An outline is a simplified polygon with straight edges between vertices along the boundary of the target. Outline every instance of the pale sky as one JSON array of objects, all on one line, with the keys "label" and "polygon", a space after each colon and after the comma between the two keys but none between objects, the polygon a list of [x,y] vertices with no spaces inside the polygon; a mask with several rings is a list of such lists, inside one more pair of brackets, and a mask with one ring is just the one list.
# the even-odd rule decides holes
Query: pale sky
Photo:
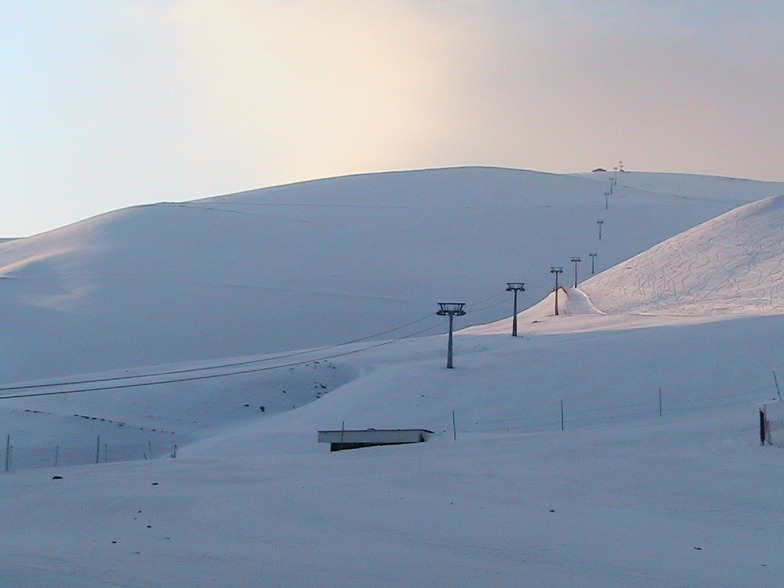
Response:
[{"label": "pale sky", "polygon": [[628,170],[685,172],[784,181],[784,4],[779,0],[254,0],[3,0],[0,4],[0,175],[2,194],[1,237],[26,236],[129,205],[200,198],[290,182],[355,173],[463,165],[504,166],[562,173],[614,167],[621,159]]}]

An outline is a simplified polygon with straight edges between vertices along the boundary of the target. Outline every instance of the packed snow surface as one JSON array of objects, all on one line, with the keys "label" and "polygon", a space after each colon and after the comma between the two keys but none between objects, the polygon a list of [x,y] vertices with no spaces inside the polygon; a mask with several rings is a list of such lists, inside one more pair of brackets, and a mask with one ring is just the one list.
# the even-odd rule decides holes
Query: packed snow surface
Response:
[{"label": "packed snow surface", "polygon": [[[784,580],[781,448],[759,446],[757,408],[780,403],[775,370],[784,370],[780,303],[782,184],[667,174],[621,173],[605,210],[610,174],[553,175],[513,170],[465,168],[339,178],[204,200],[118,211],[46,234],[0,244],[7,315],[0,424],[6,431],[8,473],[1,473],[0,571],[6,586],[28,586],[778,586]],[[316,440],[318,430],[348,428],[424,428],[436,432],[426,444],[332,452]],[[434,303],[455,299],[474,303],[456,322],[454,369],[445,369],[446,339]],[[505,281],[526,281],[517,321],[519,337],[511,337],[511,299]],[[550,266],[563,266],[557,316]],[[589,252],[596,252],[597,274],[589,280]],[[576,288],[571,257],[580,255]]]},{"label": "packed snow surface", "polygon": [[665,313],[693,315],[718,314],[781,314],[784,309],[784,219],[784,197],[780,196],[753,203],[727,213],[696,228],[676,236],[605,272],[586,283],[584,287],[596,305],[605,312]]}]

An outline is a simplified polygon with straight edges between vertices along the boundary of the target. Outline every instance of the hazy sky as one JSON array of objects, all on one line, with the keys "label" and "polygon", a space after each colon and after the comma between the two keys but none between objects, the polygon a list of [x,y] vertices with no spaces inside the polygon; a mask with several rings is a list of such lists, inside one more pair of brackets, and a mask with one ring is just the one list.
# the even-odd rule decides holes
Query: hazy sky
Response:
[{"label": "hazy sky", "polygon": [[2,186],[1,236],[25,236],[131,204],[197,198],[295,181],[360,172],[476,164],[567,172],[613,167],[621,159],[629,170],[690,172],[784,181],[784,4],[779,0],[583,0],[3,0],[0,5],[0,179]]}]

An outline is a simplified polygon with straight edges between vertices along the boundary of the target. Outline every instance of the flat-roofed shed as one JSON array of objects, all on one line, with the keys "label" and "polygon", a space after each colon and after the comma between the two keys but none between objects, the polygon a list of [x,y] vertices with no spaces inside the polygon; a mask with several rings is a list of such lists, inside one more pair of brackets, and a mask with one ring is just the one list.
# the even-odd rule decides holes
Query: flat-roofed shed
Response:
[{"label": "flat-roofed shed", "polygon": [[425,429],[371,429],[361,430],[326,430],[318,432],[318,442],[331,444],[330,450],[334,451],[384,445],[393,445],[425,442],[433,432]]}]

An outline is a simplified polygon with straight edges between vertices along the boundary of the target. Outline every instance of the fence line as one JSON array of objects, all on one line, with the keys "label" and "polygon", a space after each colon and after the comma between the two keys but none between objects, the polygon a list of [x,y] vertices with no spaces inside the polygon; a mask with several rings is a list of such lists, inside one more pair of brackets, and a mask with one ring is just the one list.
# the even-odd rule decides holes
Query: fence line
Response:
[{"label": "fence line", "polygon": [[144,460],[167,456],[175,458],[178,448],[176,444],[145,442],[128,444],[110,442],[98,436],[95,441],[72,445],[52,445],[41,447],[14,444],[10,433],[6,437],[5,460],[5,471],[7,472],[46,467],[55,467],[138,460]]},{"label": "fence line", "polygon": [[[538,413],[494,419],[466,420],[457,426],[453,412],[451,425],[456,439],[457,428],[469,433],[510,432],[541,432],[567,429],[571,426],[586,426],[636,417],[648,417],[689,413],[700,410],[752,403],[754,396],[770,395],[771,386],[761,386],[747,391],[700,398],[685,398],[668,400],[666,391],[651,392],[650,400],[610,406],[585,408],[575,408],[562,399],[553,403],[551,411],[543,412],[541,405]],[[5,465],[6,472],[45,467],[54,467],[150,459],[167,456],[175,459],[178,446],[170,442],[155,442],[151,440],[129,444],[109,442],[99,436],[93,441],[69,445],[60,444],[37,447],[13,444],[11,434],[6,434]],[[784,407],[765,425],[769,437],[776,440],[767,443],[784,447]],[[172,433],[168,431],[158,431],[162,433]]]},{"label": "fence line", "polygon": [[[632,418],[661,417],[671,415],[681,415],[698,411],[740,405],[754,405],[770,395],[773,386],[763,386],[741,392],[719,394],[711,397],[668,399],[666,390],[660,389],[651,391],[649,400],[609,406],[582,408],[575,408],[573,403],[568,400],[554,401],[546,412],[539,405],[536,412],[495,419],[465,419],[458,428],[467,433],[512,432],[537,433],[558,430],[567,430],[572,426],[584,426],[612,422]],[[784,446],[784,416],[771,424],[772,430],[778,430],[782,446]]]}]

